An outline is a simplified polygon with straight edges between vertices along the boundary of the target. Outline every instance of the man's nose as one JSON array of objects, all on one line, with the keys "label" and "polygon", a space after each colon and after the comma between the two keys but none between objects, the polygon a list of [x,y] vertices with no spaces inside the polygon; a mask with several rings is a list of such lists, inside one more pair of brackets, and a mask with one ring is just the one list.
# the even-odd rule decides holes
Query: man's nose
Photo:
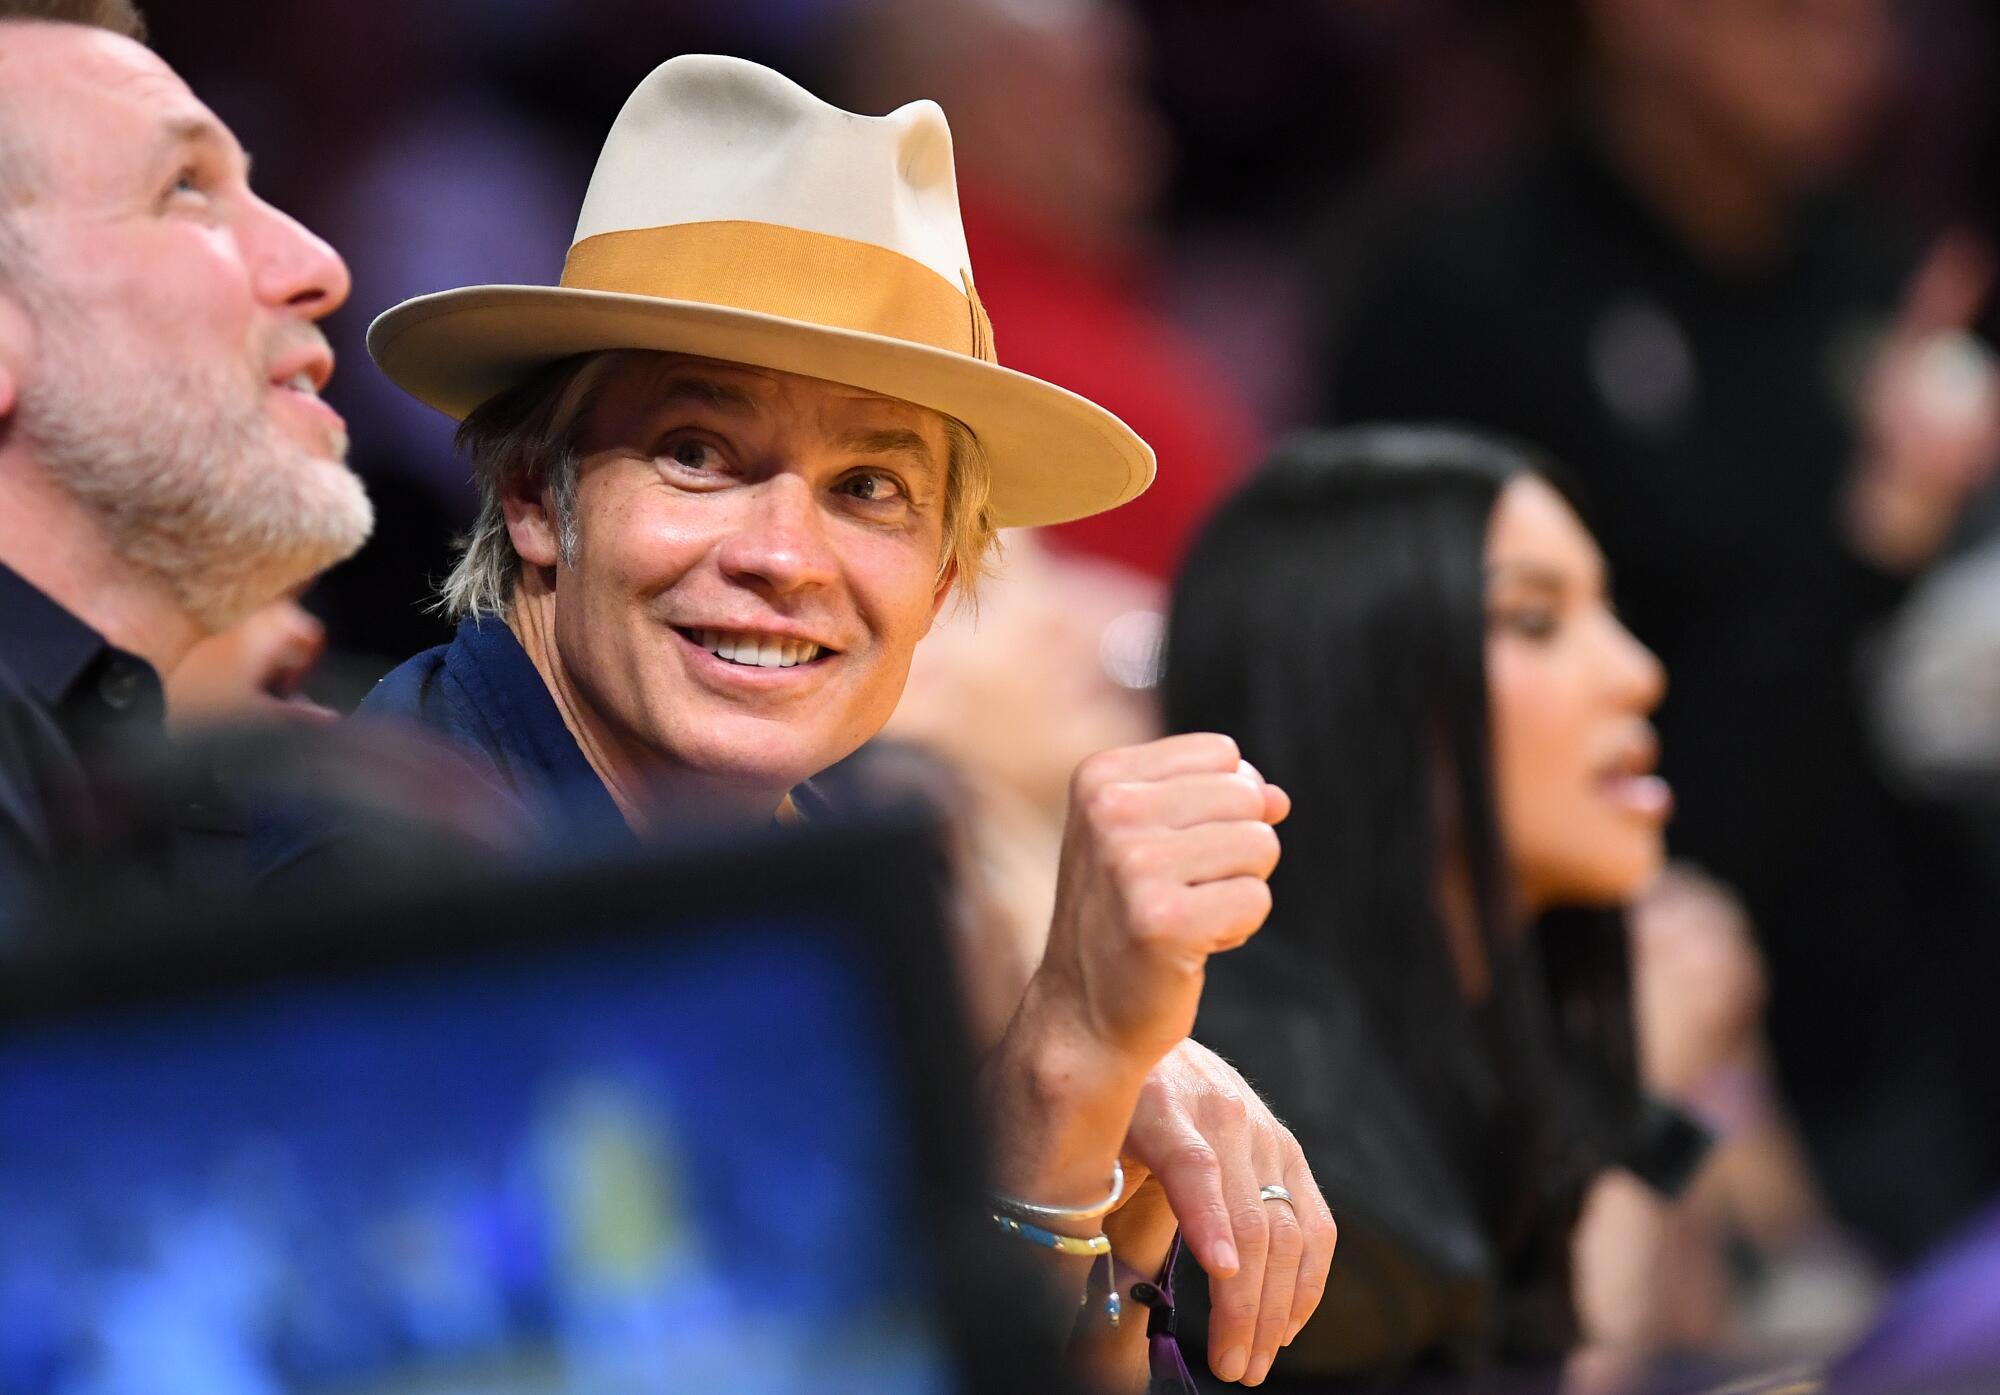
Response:
[{"label": "man's nose", "polygon": [[781,472],[751,487],[740,526],[724,541],[719,560],[724,574],[778,596],[832,583],[838,569],[824,513],[811,483],[797,474]]},{"label": "man's nose", "polygon": [[245,255],[251,260],[259,299],[274,308],[289,309],[312,321],[332,313],[347,299],[353,283],[345,262],[329,244],[284,212],[259,200],[253,213],[242,223]]}]

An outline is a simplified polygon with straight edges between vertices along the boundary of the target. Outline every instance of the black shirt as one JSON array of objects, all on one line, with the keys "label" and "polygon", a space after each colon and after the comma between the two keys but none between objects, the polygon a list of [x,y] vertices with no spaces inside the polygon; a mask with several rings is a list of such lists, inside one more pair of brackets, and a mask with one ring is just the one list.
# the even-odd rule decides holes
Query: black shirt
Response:
[{"label": "black shirt", "polygon": [[1912,245],[1862,199],[1830,194],[1797,207],[1782,252],[1755,268],[1719,268],[1691,251],[1578,131],[1479,184],[1425,197],[1402,209],[1347,278],[1346,309],[1329,323],[1326,413],[1341,420],[1444,420],[1500,430],[1548,453],[1575,488],[1606,552],[1627,623],[1667,664],[1671,688],[1658,716],[1665,772],[1680,795],[1671,844],[1740,889],[1763,937],[1774,988],[1770,1022],[1782,1074],[1841,1202],[1895,1249],[1934,1234],[1979,1186],[1967,1176],[1911,1199],[1896,1158],[1968,1159],[1952,1116],[1978,1110],[1978,1090],[1951,1100],[1949,1075],[1966,1052],[1965,1011],[1948,986],[1969,924],[1946,833],[1883,785],[1869,747],[1861,677],[1868,637],[1901,592],[1845,546],[1836,519],[1858,449],[1856,400],[1871,345],[1893,315],[1913,267]]},{"label": "black shirt", "polygon": [[[18,913],[42,875],[83,849],[129,832],[106,802],[105,778],[125,755],[164,740],[164,696],[159,676],[146,661],[115,646],[6,566],[0,564],[0,912]],[[211,784],[188,790],[166,834],[168,888],[211,887],[237,879],[245,846],[242,822]]]}]

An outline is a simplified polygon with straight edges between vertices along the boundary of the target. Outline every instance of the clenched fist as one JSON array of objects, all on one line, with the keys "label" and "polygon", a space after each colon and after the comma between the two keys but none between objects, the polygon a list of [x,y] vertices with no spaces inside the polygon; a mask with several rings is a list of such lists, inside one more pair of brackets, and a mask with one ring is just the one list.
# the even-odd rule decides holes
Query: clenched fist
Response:
[{"label": "clenched fist", "polygon": [[1102,1190],[1148,1074],[1192,1029],[1208,955],[1239,945],[1258,930],[1271,907],[1267,878],[1280,856],[1275,826],[1289,811],[1289,798],[1242,761],[1235,743],[1225,736],[1197,733],[1109,751],[1083,761],[1073,780],[1053,921],[1044,956],[986,1069],[989,1101],[997,1121],[995,1175],[1002,1185],[1050,1204],[1079,1203]]},{"label": "clenched fist", "polygon": [[1216,734],[1192,734],[1101,753],[1083,762],[1073,781],[1052,925],[1044,960],[1031,989],[1045,1008],[1061,1007],[1081,1042],[1111,1063],[1147,1070],[1186,1036],[1193,1027],[1208,955],[1239,946],[1261,927],[1272,905],[1267,880],[1281,853],[1275,825],[1289,813],[1290,799],[1242,760],[1233,739]]}]

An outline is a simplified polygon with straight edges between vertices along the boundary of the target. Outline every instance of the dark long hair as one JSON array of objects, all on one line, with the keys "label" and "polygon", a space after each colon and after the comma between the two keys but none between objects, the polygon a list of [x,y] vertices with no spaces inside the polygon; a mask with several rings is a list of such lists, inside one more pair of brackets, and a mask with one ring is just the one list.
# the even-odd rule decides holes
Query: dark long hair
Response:
[{"label": "dark long hair", "polygon": [[[1498,495],[1520,473],[1550,474],[1526,453],[1492,438],[1442,428],[1368,427],[1293,437],[1211,520],[1194,545],[1177,585],[1167,639],[1164,702],[1169,731],[1216,730],[1235,736],[1247,758],[1294,797],[1269,921],[1251,952],[1284,957],[1286,981],[1354,1006],[1434,1127],[1462,1143],[1473,1113],[1482,1154],[1501,1154],[1507,1176],[1479,1178],[1481,1208],[1500,1233],[1528,1224],[1548,1194],[1578,1185],[1636,1109],[1627,949],[1616,911],[1556,916],[1524,937],[1511,924],[1509,877],[1493,786],[1485,638],[1485,538]],[[1494,991],[1482,1006],[1468,1002],[1452,962],[1438,896],[1446,857],[1460,858]]]}]

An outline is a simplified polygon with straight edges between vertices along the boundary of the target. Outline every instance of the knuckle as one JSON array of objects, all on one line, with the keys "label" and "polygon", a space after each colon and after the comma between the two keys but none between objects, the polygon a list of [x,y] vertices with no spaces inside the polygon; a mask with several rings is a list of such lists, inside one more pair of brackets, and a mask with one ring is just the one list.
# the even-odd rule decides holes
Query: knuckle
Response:
[{"label": "knuckle", "polygon": [[1212,776],[1219,822],[1261,823],[1263,808],[1262,792],[1232,774]]},{"label": "knuckle", "polygon": [[1294,1262],[1306,1252],[1306,1238],[1302,1227],[1288,1215],[1271,1219],[1270,1250],[1273,1256]]},{"label": "knuckle", "polygon": [[1127,785],[1109,780],[1094,783],[1082,792],[1082,806],[1086,817],[1093,826],[1100,827],[1115,825],[1129,818],[1130,797]]},{"label": "knuckle", "polygon": [[1086,758],[1077,765],[1071,777],[1070,790],[1072,802],[1085,808],[1095,792],[1108,782],[1107,758],[1104,752]]},{"label": "knuckle", "polygon": [[1196,1139],[1182,1144],[1171,1152],[1168,1165],[1178,1174],[1189,1175],[1197,1179],[1214,1180],[1220,1176],[1220,1164],[1218,1156],[1206,1142]]},{"label": "knuckle", "polygon": [[1261,1201],[1253,1199],[1240,1204],[1231,1209],[1231,1224],[1240,1250],[1260,1255],[1266,1251],[1270,1240],[1270,1220]]},{"label": "knuckle", "polygon": [[1222,733],[1201,733],[1204,758],[1214,762],[1218,767],[1233,770],[1242,760],[1239,745],[1232,737]]},{"label": "knuckle", "polygon": [[1178,939],[1186,916],[1180,893],[1175,888],[1153,888],[1139,895],[1132,906],[1132,933],[1139,942],[1152,947]]},{"label": "knuckle", "polygon": [[1241,1090],[1225,1086],[1214,1090],[1211,1098],[1210,1109],[1218,1121],[1226,1127],[1233,1129],[1240,1128],[1247,1123],[1251,1115],[1250,1101]]},{"label": "knuckle", "polygon": [[1128,883],[1140,882],[1157,875],[1161,869],[1161,853],[1156,844],[1148,840],[1128,839],[1119,842],[1111,851],[1110,862],[1114,875]]},{"label": "knuckle", "polygon": [[1253,1326],[1260,1311],[1260,1304],[1255,1297],[1230,1300],[1221,1305],[1220,1312],[1223,1319],[1232,1328],[1240,1329]]}]

